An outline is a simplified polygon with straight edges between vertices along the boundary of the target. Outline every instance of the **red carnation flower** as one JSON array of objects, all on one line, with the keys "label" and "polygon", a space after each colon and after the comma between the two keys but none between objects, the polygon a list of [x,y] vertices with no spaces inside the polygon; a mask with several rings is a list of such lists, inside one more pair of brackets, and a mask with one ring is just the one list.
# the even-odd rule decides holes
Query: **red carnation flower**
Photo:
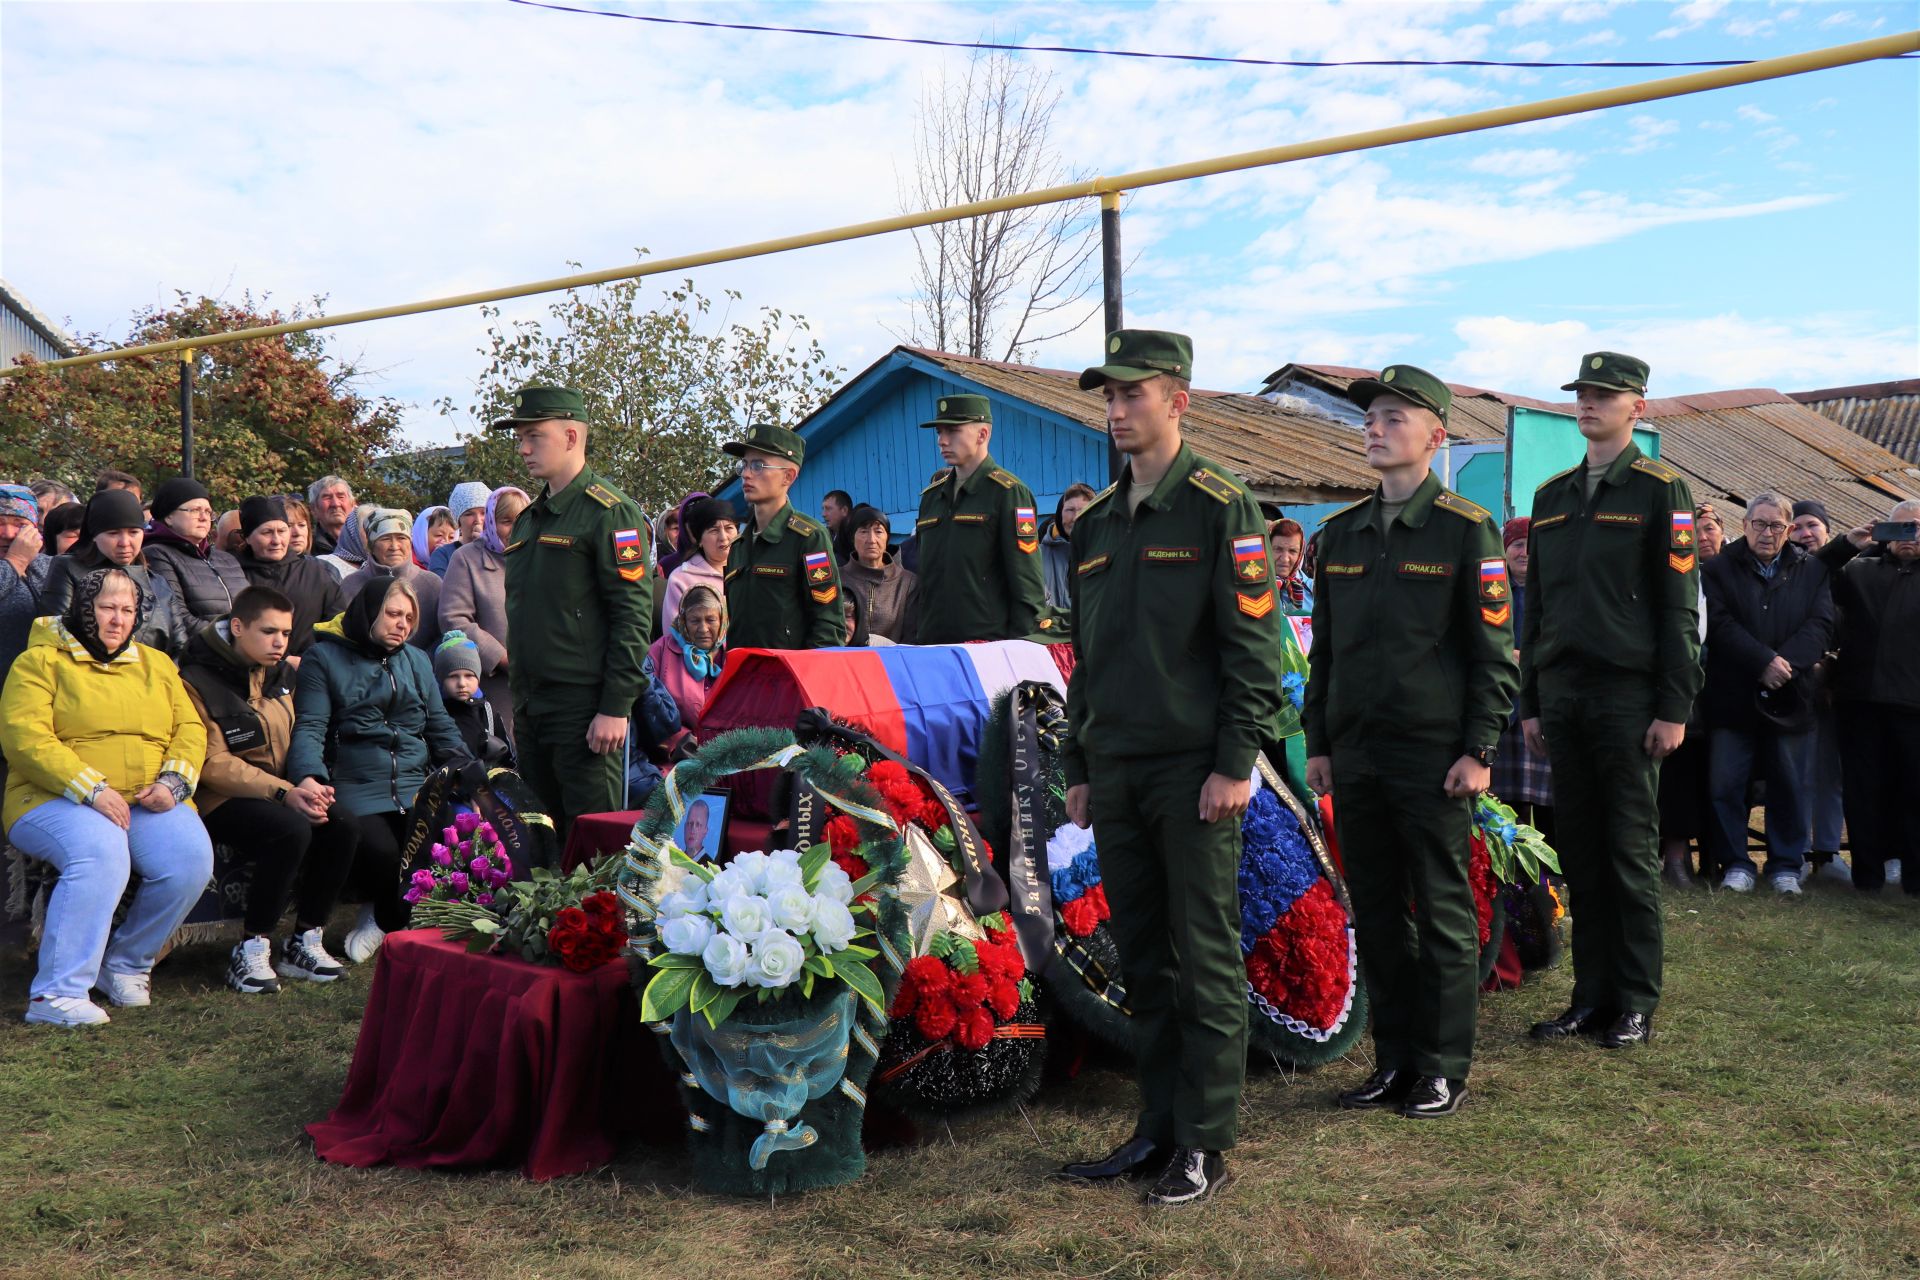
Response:
[{"label": "red carnation flower", "polygon": [[965,974],[955,973],[949,989],[955,1005],[963,1010],[978,1008],[986,999],[989,987],[989,980],[983,973]]},{"label": "red carnation flower", "polygon": [[944,991],[936,992],[923,992],[915,1012],[915,1025],[920,1034],[929,1040],[938,1041],[946,1039],[955,1029],[958,1019],[958,1013],[952,1001]]},{"label": "red carnation flower", "polygon": [[1020,1001],[1019,989],[1016,983],[1011,981],[1000,981],[992,984],[988,992],[987,1003],[996,1017],[1003,1020],[1012,1018],[1017,1012]]},{"label": "red carnation flower", "polygon": [[854,854],[836,851],[831,854],[831,861],[843,870],[851,881],[857,882],[871,872],[865,860]]},{"label": "red carnation flower", "polygon": [[841,855],[851,855],[858,846],[860,841],[857,825],[851,817],[842,814],[833,816],[826,824],[824,833],[832,854],[837,858]]},{"label": "red carnation flower", "polygon": [[959,1014],[954,1038],[962,1048],[972,1051],[982,1050],[991,1041],[994,1027],[992,1015],[987,1009],[979,1007],[965,1010]]}]

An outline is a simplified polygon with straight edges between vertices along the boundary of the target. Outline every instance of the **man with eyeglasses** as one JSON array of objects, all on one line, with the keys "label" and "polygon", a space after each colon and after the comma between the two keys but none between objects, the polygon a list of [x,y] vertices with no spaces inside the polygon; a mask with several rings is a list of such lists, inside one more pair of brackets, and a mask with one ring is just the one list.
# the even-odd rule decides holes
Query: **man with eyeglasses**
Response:
[{"label": "man with eyeglasses", "polygon": [[1708,848],[1715,862],[1724,868],[1721,889],[1749,893],[1756,885],[1756,868],[1747,847],[1748,787],[1755,775],[1765,778],[1766,879],[1777,893],[1797,896],[1810,847],[1812,816],[1808,783],[1816,740],[1812,669],[1832,644],[1837,623],[1826,564],[1789,538],[1792,504],[1773,492],[1762,492],[1749,501],[1742,534],[1703,570],[1708,617],[1704,713],[1710,727]]},{"label": "man with eyeglasses", "polygon": [[725,573],[729,648],[803,649],[840,646],[848,641],[837,566],[830,536],[822,525],[794,511],[788,497],[804,458],[805,442],[796,433],[773,424],[753,424],[744,440],[725,443],[724,451],[740,459],[742,491],[751,509],[750,520],[731,547]]},{"label": "man with eyeglasses", "polygon": [[1643,454],[1633,439],[1634,425],[1646,414],[1647,364],[1631,355],[1600,351],[1583,357],[1576,379],[1562,387],[1577,395],[1577,425],[1588,446],[1582,462],[1542,483],[1533,497],[1521,646],[1521,711],[1527,747],[1551,759],[1562,866],[1573,897],[1574,990],[1568,1010],[1531,1028],[1538,1041],[1593,1035],[1606,1049],[1648,1042],[1661,987],[1663,953],[1657,791],[1660,761],[1679,747],[1700,681],[1698,548],[1691,488],[1674,468]]}]

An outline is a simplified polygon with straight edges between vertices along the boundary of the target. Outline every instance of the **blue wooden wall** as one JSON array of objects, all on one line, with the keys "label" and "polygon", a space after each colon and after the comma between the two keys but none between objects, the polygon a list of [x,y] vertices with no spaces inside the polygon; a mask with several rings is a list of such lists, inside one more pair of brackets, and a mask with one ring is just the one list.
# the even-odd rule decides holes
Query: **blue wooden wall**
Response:
[{"label": "blue wooden wall", "polygon": [[[1101,488],[1106,484],[1106,436],[1070,419],[951,375],[941,366],[909,352],[896,351],[854,380],[801,428],[807,443],[807,459],[790,497],[797,510],[817,517],[823,495],[838,488],[888,513],[896,538],[910,534],[921,491],[941,464],[934,433],[918,425],[937,416],[936,402],[941,395],[962,393],[987,394],[993,403],[994,430],[990,449],[995,461],[1021,478],[1033,492],[1043,520],[1051,514],[1061,493],[1076,480]],[[738,478],[724,485],[719,495],[739,502]]]}]

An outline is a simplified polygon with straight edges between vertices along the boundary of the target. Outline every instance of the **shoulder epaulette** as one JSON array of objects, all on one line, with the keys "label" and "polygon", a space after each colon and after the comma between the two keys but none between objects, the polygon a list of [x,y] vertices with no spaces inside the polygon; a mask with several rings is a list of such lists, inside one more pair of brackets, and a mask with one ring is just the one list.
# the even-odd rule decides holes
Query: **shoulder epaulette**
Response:
[{"label": "shoulder epaulette", "polygon": [[1635,459],[1630,469],[1647,474],[1664,483],[1671,483],[1680,479],[1680,473],[1672,467],[1657,459],[1644,456]]},{"label": "shoulder epaulette", "polygon": [[605,508],[611,508],[619,504],[621,500],[617,494],[600,484],[596,483],[586,487],[585,494]]},{"label": "shoulder epaulette", "polygon": [[1205,466],[1198,466],[1188,475],[1188,482],[1222,504],[1230,504],[1243,490],[1237,482]]},{"label": "shoulder epaulette", "polygon": [[1475,522],[1491,519],[1491,512],[1452,491],[1444,490],[1434,500],[1434,506]]},{"label": "shoulder epaulette", "polygon": [[1536,488],[1536,492],[1543,489],[1580,471],[1581,467],[1577,466],[1565,470],[1550,477],[1540,483]]},{"label": "shoulder epaulette", "polygon": [[810,519],[797,513],[790,513],[787,526],[790,531],[803,536],[807,536],[820,531],[820,527]]},{"label": "shoulder epaulette", "polygon": [[1013,489],[1018,483],[1017,478],[1003,470],[997,468],[990,473],[990,478],[1004,489]]},{"label": "shoulder epaulette", "polygon": [[945,484],[952,475],[951,469],[946,469],[937,473],[931,481],[923,488],[922,493],[930,492]]},{"label": "shoulder epaulette", "polygon": [[1328,514],[1322,521],[1323,525],[1343,516],[1366,504],[1370,498],[1362,498],[1346,505]]},{"label": "shoulder epaulette", "polygon": [[1112,495],[1118,487],[1116,482],[1101,490],[1092,498],[1088,501],[1087,506],[1081,510],[1083,514]]}]

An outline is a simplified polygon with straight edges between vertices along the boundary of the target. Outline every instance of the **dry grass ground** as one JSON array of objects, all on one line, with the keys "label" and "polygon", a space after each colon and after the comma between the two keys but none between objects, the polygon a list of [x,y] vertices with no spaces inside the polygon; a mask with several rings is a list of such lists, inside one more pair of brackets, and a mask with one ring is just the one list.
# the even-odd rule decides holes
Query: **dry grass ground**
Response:
[{"label": "dry grass ground", "polygon": [[1587,1045],[1537,1047],[1523,1038],[1527,1023],[1564,1005],[1565,972],[1484,1003],[1472,1100],[1457,1119],[1432,1124],[1330,1110],[1328,1094],[1367,1069],[1360,1057],[1306,1077],[1257,1070],[1248,1089],[1236,1184],[1207,1209],[1155,1216],[1121,1191],[1078,1191],[1041,1181],[1051,1164],[1124,1135],[1131,1093],[1124,1071],[1095,1067],[1019,1115],[958,1122],[921,1148],[877,1154],[860,1185],[766,1204],[708,1199],[688,1192],[680,1153],[636,1147],[601,1174],[535,1185],[510,1172],[459,1175],[340,1169],[317,1163],[300,1127],[330,1109],[346,1074],[369,970],[327,988],[243,1001],[220,986],[224,951],[204,946],[170,959],[156,979],[153,1009],[121,1013],[103,1033],[66,1033],[18,1024],[29,971],[11,956],[0,975],[0,1276],[216,1277],[932,1277],[1914,1277],[1920,1265],[1920,905],[1907,898],[1867,901],[1823,887],[1800,901],[1683,893],[1669,896],[1668,992],[1650,1051],[1609,1054]]}]

